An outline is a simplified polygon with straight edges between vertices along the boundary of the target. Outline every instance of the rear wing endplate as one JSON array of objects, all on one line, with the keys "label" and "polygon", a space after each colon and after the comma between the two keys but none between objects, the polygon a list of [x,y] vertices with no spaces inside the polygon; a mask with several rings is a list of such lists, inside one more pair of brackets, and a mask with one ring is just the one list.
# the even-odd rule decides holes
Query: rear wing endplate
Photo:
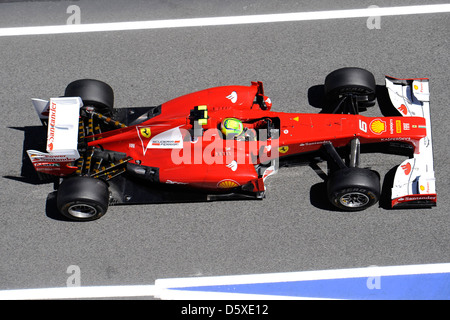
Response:
[{"label": "rear wing endplate", "polygon": [[78,150],[78,140],[80,109],[83,104],[81,98],[77,97],[65,97],[61,98],[51,98],[50,101],[33,99],[33,104],[40,119],[43,123],[47,124],[47,135],[46,152],[31,150],[26,151],[36,171],[49,174],[60,175],[66,174],[73,169],[68,167],[70,163],[80,158]]},{"label": "rear wing endplate", "polygon": [[391,195],[391,203],[393,208],[406,207],[430,207],[436,205],[436,197],[435,178],[433,160],[432,140],[431,127],[429,80],[425,78],[415,79],[398,79],[386,76],[385,80],[390,99],[394,106],[402,116],[407,117],[411,116],[424,118],[426,122],[426,136],[419,140],[413,157],[403,162],[396,170]]}]

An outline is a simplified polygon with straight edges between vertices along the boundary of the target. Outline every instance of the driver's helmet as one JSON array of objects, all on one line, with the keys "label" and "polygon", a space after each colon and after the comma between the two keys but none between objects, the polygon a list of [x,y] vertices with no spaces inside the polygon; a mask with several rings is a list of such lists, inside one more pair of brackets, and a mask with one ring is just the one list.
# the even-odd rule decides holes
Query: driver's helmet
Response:
[{"label": "driver's helmet", "polygon": [[237,136],[241,134],[242,134],[244,128],[243,127],[243,123],[239,120],[235,118],[225,118],[222,122],[220,128],[222,133],[226,136]]}]

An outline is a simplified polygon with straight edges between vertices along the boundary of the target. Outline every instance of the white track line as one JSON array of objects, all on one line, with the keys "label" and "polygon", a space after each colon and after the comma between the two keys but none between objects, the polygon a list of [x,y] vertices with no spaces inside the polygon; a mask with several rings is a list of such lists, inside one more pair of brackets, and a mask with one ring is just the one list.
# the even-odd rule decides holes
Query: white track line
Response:
[{"label": "white track line", "polygon": [[161,20],[141,21],[106,23],[82,24],[26,27],[0,28],[0,36],[40,35],[95,32],[156,29],[208,26],[217,26],[282,22],[309,21],[318,20],[350,18],[373,17],[436,13],[446,13],[450,12],[450,4],[436,4],[434,5],[425,5],[373,8],[321,11],[252,15],[197,18]]},{"label": "white track line", "polygon": [[157,293],[154,285],[133,285],[131,286],[97,286],[75,287],[46,288],[26,289],[6,290],[0,291],[0,300],[32,300],[55,299],[78,299],[101,298],[124,297],[152,297],[158,294]]}]

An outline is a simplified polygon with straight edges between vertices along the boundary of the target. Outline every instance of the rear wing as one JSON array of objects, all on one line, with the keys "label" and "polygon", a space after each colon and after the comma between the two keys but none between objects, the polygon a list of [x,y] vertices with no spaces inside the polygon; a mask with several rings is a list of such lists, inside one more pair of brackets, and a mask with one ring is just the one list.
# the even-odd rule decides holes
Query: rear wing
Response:
[{"label": "rear wing", "polygon": [[410,207],[430,207],[436,205],[436,194],[432,144],[431,124],[430,107],[429,79],[424,78],[416,79],[398,79],[386,76],[385,80],[390,99],[394,106],[403,117],[424,117],[426,125],[426,136],[419,141],[414,153],[413,158],[406,160],[397,168],[394,179],[391,195],[391,203],[393,208]]},{"label": "rear wing", "polygon": [[46,152],[31,150],[26,151],[33,165],[37,172],[61,176],[72,173],[76,168],[70,164],[80,157],[78,150],[78,140],[80,108],[83,104],[81,98],[77,97],[64,97],[62,98],[53,98],[49,101],[36,99],[33,99],[33,104],[42,123],[47,125],[47,135]]}]

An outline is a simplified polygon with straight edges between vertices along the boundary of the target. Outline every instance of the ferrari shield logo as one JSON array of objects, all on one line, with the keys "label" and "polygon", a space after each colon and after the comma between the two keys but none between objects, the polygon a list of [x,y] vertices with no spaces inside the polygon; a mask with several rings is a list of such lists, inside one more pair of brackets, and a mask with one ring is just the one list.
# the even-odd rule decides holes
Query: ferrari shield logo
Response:
[{"label": "ferrari shield logo", "polygon": [[140,135],[145,138],[150,138],[151,134],[151,131],[149,127],[143,127],[139,129]]},{"label": "ferrari shield logo", "polygon": [[288,146],[281,146],[283,147],[279,147],[279,152],[284,154],[284,153],[288,152],[289,148]]},{"label": "ferrari shield logo", "polygon": [[145,154],[147,149],[148,143],[149,145],[149,140],[151,136],[151,131],[150,127],[144,126],[146,127],[142,127],[138,126],[136,127],[139,139],[142,145],[143,151],[144,156]]}]

